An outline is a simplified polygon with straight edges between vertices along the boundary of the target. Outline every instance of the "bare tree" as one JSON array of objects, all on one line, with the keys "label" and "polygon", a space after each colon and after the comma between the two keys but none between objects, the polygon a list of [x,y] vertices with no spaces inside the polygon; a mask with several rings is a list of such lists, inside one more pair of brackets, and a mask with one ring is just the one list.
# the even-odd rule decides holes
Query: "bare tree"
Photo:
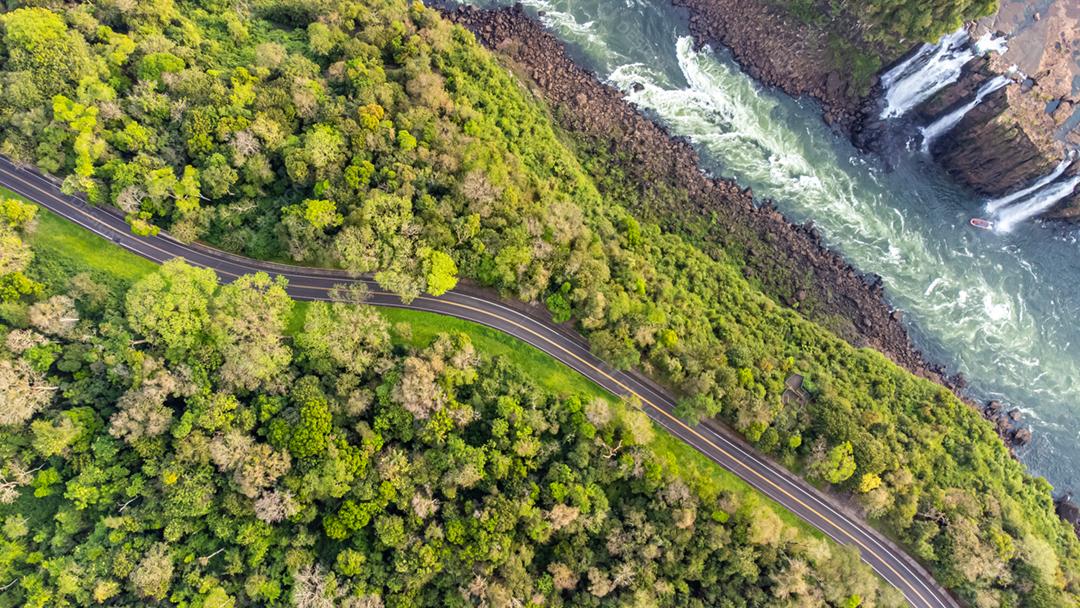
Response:
[{"label": "bare tree", "polygon": [[46,338],[40,334],[30,329],[15,329],[10,332],[6,339],[6,347],[13,353],[18,355],[34,347],[47,342]]},{"label": "bare tree", "polygon": [[29,308],[29,322],[37,329],[46,334],[65,337],[70,336],[79,320],[79,316],[72,299],[65,295],[56,295],[44,301],[36,303]]},{"label": "bare tree", "polygon": [[334,586],[322,572],[322,567],[318,564],[303,566],[293,575],[294,583],[291,597],[294,608],[335,608],[336,604],[335,599]]},{"label": "bare tree", "polygon": [[50,402],[57,387],[47,384],[43,375],[35,370],[23,360],[0,360],[0,425],[16,425],[24,423]]},{"label": "bare tree", "polygon": [[267,523],[276,523],[282,521],[295,514],[300,509],[289,491],[276,489],[265,493],[255,500],[254,505],[255,513],[257,518]]},{"label": "bare tree", "polygon": [[19,488],[27,485],[33,480],[33,474],[45,466],[43,464],[31,469],[27,469],[23,463],[17,459],[13,459],[4,465],[0,473],[0,504],[10,504],[19,498]]}]

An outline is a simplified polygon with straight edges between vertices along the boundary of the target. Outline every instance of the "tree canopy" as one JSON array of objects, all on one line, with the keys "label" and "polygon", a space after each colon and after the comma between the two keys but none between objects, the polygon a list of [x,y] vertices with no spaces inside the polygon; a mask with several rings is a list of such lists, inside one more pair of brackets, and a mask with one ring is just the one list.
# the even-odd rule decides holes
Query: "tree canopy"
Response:
[{"label": "tree canopy", "polygon": [[[597,354],[618,367],[635,366],[672,388],[687,419],[720,416],[761,449],[855,501],[966,600],[985,605],[1071,605],[1080,591],[1080,542],[1053,512],[1049,485],[1026,474],[979,415],[946,390],[900,369],[878,353],[855,348],[751,287],[738,263],[720,251],[708,255],[665,222],[644,222],[599,190],[595,164],[569,148],[545,108],[464,31],[419,4],[354,0],[264,0],[227,6],[212,0],[96,3],[7,12],[0,65],[0,152],[65,176],[65,186],[99,204],[117,205],[140,235],[166,228],[180,239],[199,239],[248,255],[371,272],[383,287],[407,299],[452,288],[459,275],[528,303],[548,303],[557,318],[574,322]],[[380,423],[395,428],[407,416],[443,425],[454,404],[441,371],[447,357],[408,355],[401,360],[403,382],[378,390],[357,379],[374,371],[388,375],[385,330],[364,314],[319,306],[290,350],[283,330],[289,307],[275,284],[261,277],[222,291],[205,272],[175,264],[128,292],[123,323],[109,325],[109,341],[146,340],[152,354],[109,359],[94,346],[58,354],[55,345],[33,345],[0,372],[20,394],[45,395],[56,371],[114,369],[126,386],[86,370],[74,380],[116,400],[117,415],[108,417],[109,438],[140,446],[142,456],[157,455],[176,433],[212,436],[288,412],[266,430],[274,450],[301,464],[334,453],[343,464],[306,470],[311,483],[344,492],[354,453],[326,435],[340,390],[357,412],[385,398],[403,408]],[[4,321],[20,331],[31,325],[19,306],[38,299],[29,274],[23,227],[0,226],[0,246],[15,253],[0,280],[9,303]],[[185,517],[162,537],[182,534],[216,505],[205,480],[216,470],[208,463],[192,477],[154,468]],[[375,529],[380,542],[398,545],[409,521],[367,511],[378,494],[364,494],[330,530]],[[505,461],[480,461],[467,442],[454,452],[460,481]],[[49,341],[73,339],[45,328],[64,329],[63,301],[39,309]],[[796,371],[807,378],[808,404],[784,399],[785,379]],[[46,83],[25,76],[40,44],[42,68],[62,70]],[[363,335],[332,327],[338,318],[361,324]],[[232,317],[251,307],[262,307],[255,324]],[[266,394],[265,413],[248,402],[249,394]],[[15,420],[41,410],[34,400]],[[51,60],[56,51],[67,54],[63,67]],[[22,344],[34,344],[36,334],[19,334]],[[282,514],[291,503],[268,501]],[[74,404],[97,406],[96,396]]]},{"label": "tree canopy", "polygon": [[[653,450],[650,421],[635,407],[595,395],[555,394],[538,388],[523,369],[476,352],[467,335],[439,335],[419,349],[392,344],[386,321],[345,289],[333,303],[312,304],[294,341],[277,324],[293,303],[281,297],[282,281],[255,274],[222,286],[204,284],[203,271],[174,261],[115,296],[127,310],[98,306],[82,291],[57,282],[31,308],[57,301],[76,322],[58,333],[6,311],[0,331],[0,527],[0,580],[7,581],[0,607],[120,605],[345,607],[682,605],[687,606],[902,606],[903,599],[859,561],[857,554],[795,528],[752,494],[738,494],[684,477]],[[141,316],[150,293],[165,306],[196,311],[170,333]],[[234,365],[265,367],[250,374],[254,382],[239,382],[229,370]]]}]

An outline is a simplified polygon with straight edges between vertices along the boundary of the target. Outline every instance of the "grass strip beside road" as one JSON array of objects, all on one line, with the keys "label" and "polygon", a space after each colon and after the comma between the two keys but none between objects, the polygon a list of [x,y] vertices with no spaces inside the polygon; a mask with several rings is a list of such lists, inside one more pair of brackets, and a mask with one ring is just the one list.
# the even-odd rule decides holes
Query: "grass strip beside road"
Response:
[{"label": "grass strip beside road", "polygon": [[[477,350],[489,356],[505,357],[522,370],[541,388],[559,395],[579,394],[589,398],[601,397],[616,404],[617,398],[540,350],[506,334],[472,322],[427,312],[382,307],[379,312],[393,325],[405,324],[409,330],[393,334],[403,344],[419,348],[427,344],[438,334],[459,332],[468,335]],[[37,226],[30,240],[36,256],[32,270],[42,279],[65,279],[85,271],[112,289],[123,290],[156,269],[157,265],[50,212],[39,206]],[[775,502],[763,496],[743,481],[657,425],[657,432],[651,447],[666,465],[701,490],[703,496],[718,500],[726,493],[734,497],[734,503],[746,508],[769,508],[803,536],[821,539],[824,535]],[[287,330],[291,334],[301,331],[309,302],[297,301]],[[21,198],[9,191],[0,189],[5,196]]]}]

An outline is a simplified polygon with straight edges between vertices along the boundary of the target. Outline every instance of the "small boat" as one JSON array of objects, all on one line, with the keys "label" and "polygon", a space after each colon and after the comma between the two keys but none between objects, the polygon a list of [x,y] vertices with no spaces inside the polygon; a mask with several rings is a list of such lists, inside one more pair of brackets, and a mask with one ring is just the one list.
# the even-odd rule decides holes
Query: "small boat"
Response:
[{"label": "small boat", "polygon": [[969,223],[974,227],[984,230],[993,230],[993,223],[988,220],[980,218],[972,218]]}]

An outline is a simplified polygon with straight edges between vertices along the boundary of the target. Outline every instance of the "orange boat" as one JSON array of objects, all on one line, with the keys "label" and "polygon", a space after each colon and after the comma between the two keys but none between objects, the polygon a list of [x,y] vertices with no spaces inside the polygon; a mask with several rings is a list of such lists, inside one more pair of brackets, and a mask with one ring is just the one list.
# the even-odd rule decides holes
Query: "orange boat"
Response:
[{"label": "orange boat", "polygon": [[969,223],[974,227],[984,230],[993,230],[993,223],[988,220],[980,218],[972,218]]}]

